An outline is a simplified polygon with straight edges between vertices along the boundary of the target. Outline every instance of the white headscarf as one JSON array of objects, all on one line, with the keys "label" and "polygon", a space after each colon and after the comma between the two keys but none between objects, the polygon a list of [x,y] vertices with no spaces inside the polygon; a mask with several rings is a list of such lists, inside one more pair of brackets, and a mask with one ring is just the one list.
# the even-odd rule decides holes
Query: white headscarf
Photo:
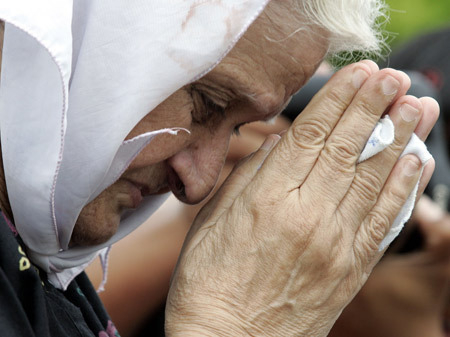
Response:
[{"label": "white headscarf", "polygon": [[125,137],[141,119],[180,87],[202,76],[216,65],[227,53],[264,8],[268,0],[108,0],[0,0],[0,19],[6,21],[0,95],[0,127],[2,152],[7,188],[16,227],[27,247],[29,258],[49,274],[49,279],[57,288],[64,289],[98,253],[139,226],[165,200],[163,196],[147,197],[138,209],[123,216],[117,233],[106,243],[91,247],[69,249],[68,245],[75,222],[82,208],[118,178],[132,160],[157,134],[170,132],[175,133],[177,129],[165,129],[144,134],[124,142]]}]

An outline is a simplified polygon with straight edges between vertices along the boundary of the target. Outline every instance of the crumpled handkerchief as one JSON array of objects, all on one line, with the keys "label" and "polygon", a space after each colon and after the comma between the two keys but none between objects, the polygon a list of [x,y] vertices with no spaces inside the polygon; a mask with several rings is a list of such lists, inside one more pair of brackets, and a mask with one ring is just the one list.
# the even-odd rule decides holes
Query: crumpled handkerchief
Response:
[{"label": "crumpled handkerchief", "polygon": [[[390,118],[387,115],[378,122],[364,148],[358,160],[359,163],[382,151],[394,141],[394,126]],[[406,221],[408,221],[411,215],[414,206],[419,183],[418,182],[394,221],[388,233],[379,246],[379,251],[384,250],[398,235],[402,229]],[[422,161],[422,174],[424,165],[433,157],[428,151],[425,144],[414,133],[401,155],[401,157],[407,154],[414,154]]]}]

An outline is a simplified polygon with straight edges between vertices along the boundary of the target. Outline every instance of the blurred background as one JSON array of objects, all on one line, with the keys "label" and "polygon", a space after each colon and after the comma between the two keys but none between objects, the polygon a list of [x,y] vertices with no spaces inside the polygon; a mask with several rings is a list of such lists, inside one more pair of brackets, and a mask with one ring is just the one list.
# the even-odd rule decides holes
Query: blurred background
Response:
[{"label": "blurred background", "polygon": [[[450,26],[450,0],[386,0],[390,8],[390,19],[386,29],[392,33],[391,46],[394,48],[414,36],[424,34],[446,26]],[[446,58],[450,57],[447,53]]]}]

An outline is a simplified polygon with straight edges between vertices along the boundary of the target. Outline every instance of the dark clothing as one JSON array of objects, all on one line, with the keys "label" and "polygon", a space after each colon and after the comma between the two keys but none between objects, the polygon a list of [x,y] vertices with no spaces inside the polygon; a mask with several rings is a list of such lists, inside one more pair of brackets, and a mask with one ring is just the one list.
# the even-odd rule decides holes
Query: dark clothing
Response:
[{"label": "dark clothing", "polygon": [[0,211],[0,337],[29,337],[33,336],[42,337],[69,337],[73,336],[108,337],[119,336],[114,326],[106,312],[97,294],[85,273],[80,274],[69,286],[66,291],[58,290],[47,281],[46,273],[31,264],[25,253],[24,246],[14,227]]}]

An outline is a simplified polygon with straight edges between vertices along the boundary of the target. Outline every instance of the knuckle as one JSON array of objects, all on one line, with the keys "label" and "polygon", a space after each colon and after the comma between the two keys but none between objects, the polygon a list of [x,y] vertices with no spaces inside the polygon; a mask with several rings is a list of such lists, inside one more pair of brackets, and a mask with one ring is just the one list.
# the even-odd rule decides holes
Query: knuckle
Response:
[{"label": "knuckle", "polygon": [[346,168],[353,165],[359,153],[359,148],[356,143],[347,137],[340,136],[336,136],[333,141],[326,145],[323,152],[324,156],[330,158],[330,165],[332,165],[333,169],[341,170],[342,166]]},{"label": "knuckle", "polygon": [[366,237],[363,241],[366,245],[369,250],[373,251],[377,250],[380,243],[384,238],[390,226],[390,219],[385,213],[375,212],[369,215],[369,220],[368,224],[367,229],[364,233]]},{"label": "knuckle", "polygon": [[312,119],[295,124],[291,129],[291,137],[292,141],[296,147],[304,148],[311,147],[315,148],[323,145],[323,142],[328,132],[326,125],[324,125],[324,122],[316,119]]}]

